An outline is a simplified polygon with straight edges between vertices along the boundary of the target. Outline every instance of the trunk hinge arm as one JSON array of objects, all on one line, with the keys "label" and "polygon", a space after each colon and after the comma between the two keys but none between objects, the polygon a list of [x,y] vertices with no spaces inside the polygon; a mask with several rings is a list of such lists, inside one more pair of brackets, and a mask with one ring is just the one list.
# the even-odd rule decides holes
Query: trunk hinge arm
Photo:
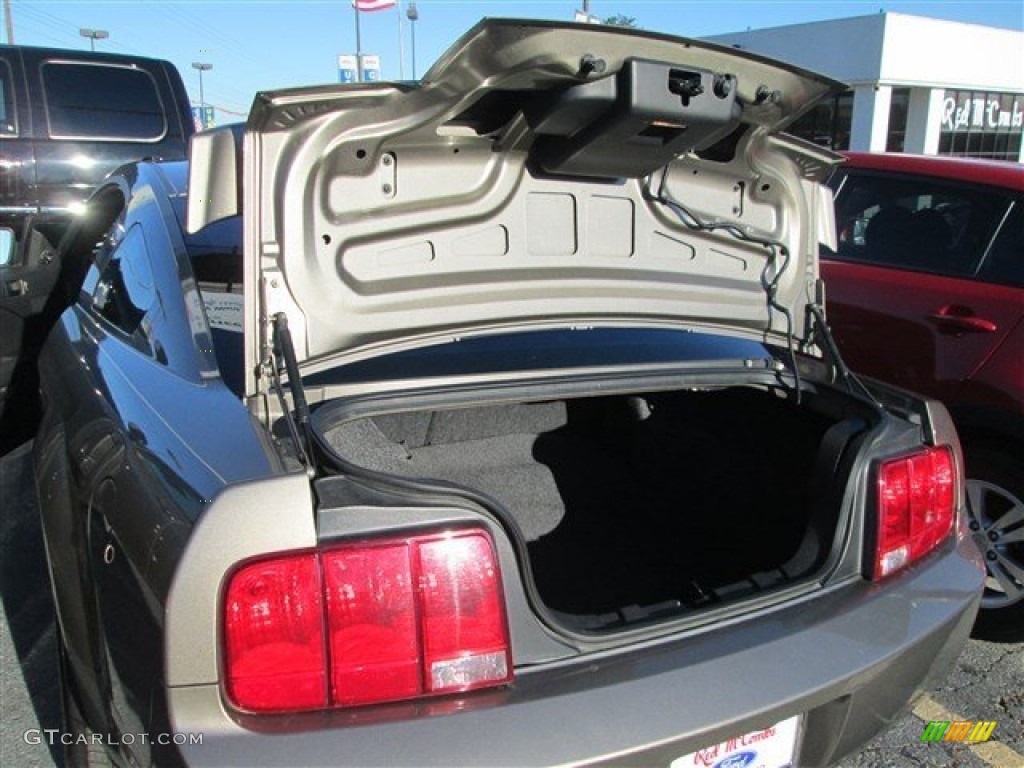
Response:
[{"label": "trunk hinge arm", "polygon": [[[299,461],[308,467],[312,466],[313,444],[309,420],[310,412],[302,384],[292,339],[288,326],[286,315],[282,312],[272,316],[273,343],[269,368],[272,384],[277,396],[290,434],[295,445]],[[283,367],[288,377],[288,387],[291,393],[295,414],[294,418],[286,402],[280,374]]]},{"label": "trunk hinge arm", "polygon": [[813,326],[808,336],[817,339],[821,346],[828,361],[834,369],[838,378],[845,386],[850,393],[855,394],[859,393],[865,396],[877,409],[881,410],[882,406],[863,383],[848,367],[844,361],[827,322],[822,304],[816,303],[811,303],[806,306],[813,320]]}]

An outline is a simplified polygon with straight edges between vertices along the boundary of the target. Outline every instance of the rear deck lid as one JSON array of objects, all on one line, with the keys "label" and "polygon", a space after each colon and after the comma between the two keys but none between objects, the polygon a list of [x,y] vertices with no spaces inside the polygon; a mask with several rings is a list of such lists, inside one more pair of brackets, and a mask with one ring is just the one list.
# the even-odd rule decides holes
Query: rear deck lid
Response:
[{"label": "rear deck lid", "polygon": [[[247,272],[246,321],[249,371],[269,346],[269,318],[283,311],[294,336],[300,368],[308,373],[368,353],[497,328],[644,324],[726,330],[755,338],[789,341],[804,334],[804,307],[817,276],[817,243],[831,225],[831,196],[818,184],[835,160],[833,154],[775,133],[821,97],[841,89],[837,82],[736,50],[660,35],[598,26],[530,21],[484,20],[462,37],[419,82],[321,87],[259,94],[246,126],[243,179]],[[195,158],[189,206],[212,205],[200,221],[215,218],[218,200],[198,185]]]}]

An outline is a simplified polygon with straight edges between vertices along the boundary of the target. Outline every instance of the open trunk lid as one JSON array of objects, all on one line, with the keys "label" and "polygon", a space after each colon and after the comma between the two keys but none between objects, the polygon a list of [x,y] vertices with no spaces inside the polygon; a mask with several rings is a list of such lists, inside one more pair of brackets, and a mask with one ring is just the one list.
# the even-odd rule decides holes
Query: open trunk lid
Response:
[{"label": "open trunk lid", "polygon": [[[456,42],[420,82],[320,87],[259,94],[246,126],[242,184],[245,214],[246,286],[245,323],[247,371],[259,370],[271,346],[270,318],[284,312],[294,337],[299,369],[304,375],[366,355],[492,329],[616,324],[702,328],[792,345],[806,337],[806,305],[815,300],[818,243],[834,239],[830,194],[819,184],[837,158],[824,150],[775,133],[819,99],[843,87],[834,81],[737,50],[633,30],[538,21],[484,20]],[[189,224],[192,230],[239,209],[232,164],[214,132],[195,139],[190,182]],[[245,385],[249,396],[265,388],[257,376]]]}]

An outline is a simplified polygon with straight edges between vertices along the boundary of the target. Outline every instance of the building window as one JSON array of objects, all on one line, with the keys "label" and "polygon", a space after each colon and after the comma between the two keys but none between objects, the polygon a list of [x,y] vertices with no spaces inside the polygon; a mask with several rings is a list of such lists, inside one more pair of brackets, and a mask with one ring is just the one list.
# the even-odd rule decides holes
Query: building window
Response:
[{"label": "building window", "polygon": [[886,147],[886,152],[903,152],[904,150],[910,94],[910,88],[898,88],[892,90],[890,106]]},{"label": "building window", "polygon": [[790,134],[834,150],[844,150],[849,149],[854,93],[851,89],[835,97],[818,102],[813,109],[794,122],[786,131]]},{"label": "building window", "polygon": [[1019,160],[1024,129],[1024,95],[963,90],[946,90],[941,118],[939,154],[966,157],[975,157],[1015,161]]}]

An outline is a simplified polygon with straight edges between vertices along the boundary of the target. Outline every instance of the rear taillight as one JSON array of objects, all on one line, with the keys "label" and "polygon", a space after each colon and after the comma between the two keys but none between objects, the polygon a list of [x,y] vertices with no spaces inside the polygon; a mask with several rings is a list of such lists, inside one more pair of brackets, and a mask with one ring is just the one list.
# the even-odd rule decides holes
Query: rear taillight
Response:
[{"label": "rear taillight", "polygon": [[225,684],[232,700],[249,702],[253,710],[298,709],[324,707],[326,700],[326,684],[323,673],[325,657],[322,630],[322,600],[318,562],[315,555],[308,553],[263,561],[247,566],[235,574],[230,584],[224,617],[225,639],[225,655],[229,662]]},{"label": "rear taillight", "polygon": [[888,460],[879,465],[877,473],[877,530],[872,577],[879,580],[916,561],[934,549],[950,535],[955,514],[956,498],[956,469],[951,449],[943,446]]},{"label": "rear taillight", "polygon": [[320,552],[282,556],[246,565],[230,576],[223,609],[226,697],[240,709],[257,712],[285,712],[362,705],[506,684],[512,679],[510,645],[499,570],[490,536],[475,529],[348,544]]}]

